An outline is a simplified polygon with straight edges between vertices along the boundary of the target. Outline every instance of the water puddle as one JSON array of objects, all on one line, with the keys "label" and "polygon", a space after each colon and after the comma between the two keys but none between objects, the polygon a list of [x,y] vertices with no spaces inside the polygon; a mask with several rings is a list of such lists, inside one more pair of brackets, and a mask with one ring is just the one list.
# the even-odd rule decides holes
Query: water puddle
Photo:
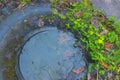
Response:
[{"label": "water puddle", "polygon": [[[19,64],[18,76],[21,77],[18,79],[29,80],[75,80],[80,79],[84,77],[85,77],[86,73],[86,66],[84,58],[82,55],[82,52],[77,48],[73,47],[73,43],[74,44],[76,40],[73,35],[72,33],[68,32],[64,32],[55,28],[49,29],[47,28],[42,30],[36,30],[32,32],[28,35],[26,39],[28,39],[23,48],[19,56],[18,60]],[[82,68],[84,67],[84,70],[80,70],[78,74],[75,73],[74,70]]]}]

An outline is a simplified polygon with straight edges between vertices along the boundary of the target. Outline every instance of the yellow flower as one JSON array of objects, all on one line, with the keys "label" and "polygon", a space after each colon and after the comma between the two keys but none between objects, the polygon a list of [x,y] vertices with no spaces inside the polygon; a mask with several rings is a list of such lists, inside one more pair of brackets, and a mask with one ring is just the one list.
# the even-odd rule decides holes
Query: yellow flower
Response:
[{"label": "yellow flower", "polygon": [[120,73],[120,69],[118,69],[117,72]]},{"label": "yellow flower", "polygon": [[92,35],[95,33],[92,31],[88,31],[89,34]]},{"label": "yellow flower", "polygon": [[71,5],[74,7],[78,6],[74,3],[74,4]]},{"label": "yellow flower", "polygon": [[101,35],[99,34],[96,35],[99,37],[101,37]]},{"label": "yellow flower", "polygon": [[97,34],[98,38],[99,36],[101,40],[104,40],[104,36],[100,35],[102,34]]},{"label": "yellow flower", "polygon": [[112,65],[116,65],[114,64],[116,63],[112,62],[111,61]]},{"label": "yellow flower", "polygon": [[102,39],[98,39],[98,43],[100,44],[104,44],[104,41]]}]

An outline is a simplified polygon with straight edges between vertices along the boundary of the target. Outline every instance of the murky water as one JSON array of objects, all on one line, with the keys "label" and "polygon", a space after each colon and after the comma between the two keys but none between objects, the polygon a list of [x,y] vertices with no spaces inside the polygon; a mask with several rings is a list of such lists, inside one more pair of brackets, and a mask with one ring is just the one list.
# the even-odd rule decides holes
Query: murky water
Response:
[{"label": "murky water", "polygon": [[[80,74],[78,75],[75,74],[71,71],[73,70],[87,65],[85,63],[84,57],[82,57],[82,53],[78,48],[74,48],[73,45],[75,41],[76,40],[72,34],[73,33],[68,32],[64,32],[60,30],[54,29],[50,30],[41,32],[30,38],[30,40],[26,42],[25,46],[24,46],[20,55],[19,66],[20,64],[20,70],[22,75],[25,80],[67,80],[67,79],[71,80],[75,80],[83,78],[86,74],[86,70]],[[37,31],[38,33],[38,30]]]}]

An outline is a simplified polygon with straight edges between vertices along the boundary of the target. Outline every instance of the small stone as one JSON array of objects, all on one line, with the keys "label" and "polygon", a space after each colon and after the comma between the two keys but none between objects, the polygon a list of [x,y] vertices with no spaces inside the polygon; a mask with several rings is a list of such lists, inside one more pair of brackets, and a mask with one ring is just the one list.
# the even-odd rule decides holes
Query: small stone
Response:
[{"label": "small stone", "polygon": [[94,25],[97,29],[100,25],[100,24],[96,17],[92,17],[91,20],[91,24]]},{"label": "small stone", "polygon": [[39,27],[43,27],[44,26],[44,22],[43,19],[39,19],[38,21],[38,25]]},{"label": "small stone", "polygon": [[10,53],[8,54],[7,54],[4,56],[8,59],[11,59],[12,58],[12,54]]},{"label": "small stone", "polygon": [[27,21],[25,18],[24,22],[26,23]]}]

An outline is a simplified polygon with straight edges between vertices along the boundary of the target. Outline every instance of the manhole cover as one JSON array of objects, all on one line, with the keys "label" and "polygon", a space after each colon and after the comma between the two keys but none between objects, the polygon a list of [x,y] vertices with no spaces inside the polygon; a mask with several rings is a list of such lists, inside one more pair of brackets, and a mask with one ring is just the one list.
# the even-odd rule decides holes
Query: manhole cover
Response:
[{"label": "manhole cover", "polygon": [[85,62],[82,56],[82,54],[79,49],[73,47],[73,45],[76,39],[73,36],[70,32],[64,32],[60,30],[56,29],[47,30],[47,29],[44,31],[45,30],[41,31],[37,30],[33,32],[38,32],[34,34],[35,33],[29,34],[33,36],[27,41],[22,50],[19,57],[19,74],[17,75],[22,75],[22,78],[25,80],[64,80],[70,78],[72,78],[69,80],[75,80],[84,76],[85,74],[85,72],[80,74],[78,77],[78,75],[74,75],[73,70],[74,69],[81,68],[79,67],[85,66]]}]

